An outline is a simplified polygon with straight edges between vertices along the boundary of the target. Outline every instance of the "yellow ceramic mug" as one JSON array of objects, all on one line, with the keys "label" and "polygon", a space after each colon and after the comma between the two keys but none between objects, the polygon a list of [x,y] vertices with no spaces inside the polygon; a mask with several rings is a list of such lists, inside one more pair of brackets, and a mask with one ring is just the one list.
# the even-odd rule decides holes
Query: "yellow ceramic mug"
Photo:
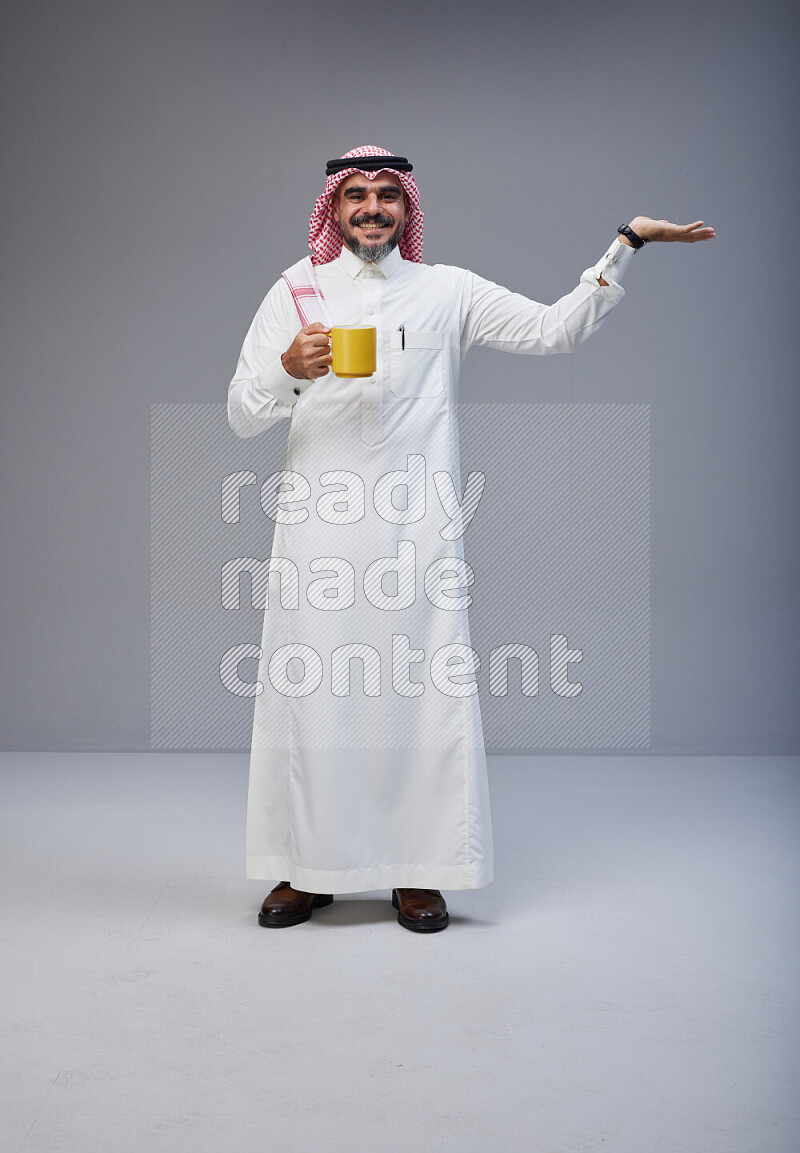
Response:
[{"label": "yellow ceramic mug", "polygon": [[341,325],[331,327],[332,372],[339,377],[367,377],[376,372],[376,327],[363,325]]}]

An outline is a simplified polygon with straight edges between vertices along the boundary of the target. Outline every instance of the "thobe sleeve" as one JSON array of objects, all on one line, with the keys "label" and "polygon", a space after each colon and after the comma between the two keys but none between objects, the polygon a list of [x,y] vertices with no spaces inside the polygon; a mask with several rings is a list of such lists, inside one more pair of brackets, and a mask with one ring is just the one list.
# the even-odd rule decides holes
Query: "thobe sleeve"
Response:
[{"label": "thobe sleeve", "polygon": [[228,387],[227,408],[229,425],[239,438],[255,436],[280,420],[291,416],[293,406],[312,381],[295,379],[286,372],[281,361],[281,355],[289,346],[301,326],[287,284],[281,279],[272,287],[259,308],[244,341],[235,373]]},{"label": "thobe sleeve", "polygon": [[[629,246],[615,240],[598,263],[583,272],[575,289],[550,305],[539,303],[470,273],[466,297],[467,305],[462,330],[462,348],[465,352],[471,345],[482,345],[506,351],[527,354],[567,353],[571,351],[601,327],[606,317],[625,294],[619,282],[635,251]],[[609,282],[604,286],[598,282],[601,275]]]}]

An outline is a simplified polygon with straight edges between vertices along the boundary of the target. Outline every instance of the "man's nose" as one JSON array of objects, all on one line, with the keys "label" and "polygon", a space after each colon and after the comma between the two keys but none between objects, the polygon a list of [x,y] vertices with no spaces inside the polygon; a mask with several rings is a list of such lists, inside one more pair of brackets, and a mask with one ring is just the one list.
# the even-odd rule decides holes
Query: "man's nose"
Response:
[{"label": "man's nose", "polygon": [[379,213],[380,207],[377,193],[368,194],[365,211],[371,215]]}]

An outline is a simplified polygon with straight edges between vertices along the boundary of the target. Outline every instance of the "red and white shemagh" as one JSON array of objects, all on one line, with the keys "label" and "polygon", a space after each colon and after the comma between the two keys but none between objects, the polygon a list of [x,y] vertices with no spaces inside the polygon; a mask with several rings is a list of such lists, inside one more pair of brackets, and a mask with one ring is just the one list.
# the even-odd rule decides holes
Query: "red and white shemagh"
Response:
[{"label": "red and white shemagh", "polygon": [[[354,166],[332,174],[326,180],[323,192],[317,200],[309,223],[309,246],[312,251],[311,260],[314,265],[327,263],[339,257],[343,242],[342,236],[333,214],[334,195],[340,184],[349,176],[356,172],[361,172],[370,179],[376,178],[378,174],[375,170],[366,171]],[[413,177],[408,173],[387,167],[387,171],[397,176],[408,196],[408,204],[405,227],[398,244],[401,255],[405,260],[421,262],[423,246],[423,213],[420,206],[419,193]],[[384,149],[370,146],[362,146],[342,154],[342,159],[379,155],[391,156],[395,154]]]}]

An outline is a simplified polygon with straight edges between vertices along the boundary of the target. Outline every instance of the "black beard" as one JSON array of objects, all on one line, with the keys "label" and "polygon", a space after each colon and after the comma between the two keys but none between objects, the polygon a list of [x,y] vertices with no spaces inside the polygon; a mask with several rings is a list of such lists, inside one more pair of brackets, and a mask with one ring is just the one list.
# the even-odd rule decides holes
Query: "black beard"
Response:
[{"label": "black beard", "polygon": [[[357,257],[366,263],[373,263],[381,261],[396,247],[404,230],[405,222],[392,239],[378,246],[363,244],[353,236],[347,237],[343,234],[343,241]],[[375,223],[390,228],[393,222],[392,218],[380,214],[374,216],[364,215],[356,215],[350,223],[350,229],[368,223]]]},{"label": "black beard", "polygon": [[367,245],[355,240],[345,240],[345,242],[354,254],[365,263],[371,263],[378,262],[385,258],[397,245],[399,237],[378,246],[374,245]]}]

